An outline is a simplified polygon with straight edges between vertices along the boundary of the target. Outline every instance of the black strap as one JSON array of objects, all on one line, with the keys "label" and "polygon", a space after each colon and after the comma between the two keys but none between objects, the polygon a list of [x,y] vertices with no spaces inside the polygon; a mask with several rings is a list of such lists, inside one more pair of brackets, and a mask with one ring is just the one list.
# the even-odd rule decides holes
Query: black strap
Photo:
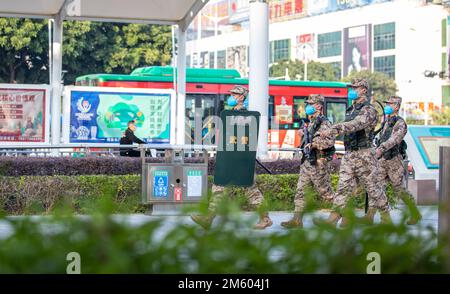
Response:
[{"label": "black strap", "polygon": [[271,171],[265,166],[257,159],[255,159],[258,164],[267,172],[270,174],[273,174],[273,172]]},{"label": "black strap", "polygon": [[374,136],[378,135],[383,129],[385,125],[386,121],[386,116],[384,112],[384,108],[382,104],[378,101],[375,102],[380,106],[383,111],[383,121],[379,129],[375,131],[374,132]]}]

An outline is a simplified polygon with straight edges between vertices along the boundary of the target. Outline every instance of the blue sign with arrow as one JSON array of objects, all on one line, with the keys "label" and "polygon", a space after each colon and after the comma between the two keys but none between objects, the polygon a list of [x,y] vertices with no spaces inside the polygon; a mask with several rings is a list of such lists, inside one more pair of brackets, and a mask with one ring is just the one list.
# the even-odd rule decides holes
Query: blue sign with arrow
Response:
[{"label": "blue sign with arrow", "polygon": [[154,172],[153,183],[153,197],[168,197],[169,192],[168,185],[168,171],[156,171]]}]

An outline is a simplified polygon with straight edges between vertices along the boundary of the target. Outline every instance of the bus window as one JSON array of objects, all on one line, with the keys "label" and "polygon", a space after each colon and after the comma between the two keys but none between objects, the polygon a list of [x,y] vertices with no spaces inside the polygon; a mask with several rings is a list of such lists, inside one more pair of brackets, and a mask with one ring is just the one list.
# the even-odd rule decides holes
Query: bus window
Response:
[{"label": "bus window", "polygon": [[345,121],[345,114],[347,106],[345,101],[327,101],[326,104],[326,115],[332,124],[333,124]]},{"label": "bus window", "polygon": [[[196,142],[202,144],[206,137],[213,137],[215,133],[215,124],[212,117],[219,114],[216,112],[217,104],[221,101],[219,101],[219,95],[203,94],[188,94],[186,97],[186,115],[188,119],[189,123],[186,127],[186,144],[194,144],[195,137],[202,138],[202,142]],[[201,121],[199,127],[196,128],[195,123],[195,118],[198,117]]]},{"label": "bus window", "polygon": [[225,111],[225,105],[227,102],[228,95],[220,94],[221,95],[217,95],[217,111],[216,115],[220,116],[220,114],[224,109]]},{"label": "bus window", "polygon": [[216,115],[216,108],[215,106],[219,98],[218,95],[209,95],[206,97],[202,97],[201,104],[201,109],[203,110],[202,121],[202,143],[207,145],[215,143],[215,123],[214,118]]},{"label": "bus window", "polygon": [[294,119],[293,128],[296,129],[300,128],[301,126],[301,120],[305,118],[306,116],[305,111],[305,107],[306,107],[304,103],[306,97],[294,96]]},{"label": "bus window", "polygon": [[212,116],[216,114],[215,111],[215,102],[214,100],[216,95],[212,95],[215,97],[202,97],[201,104],[201,108],[203,111],[203,113],[202,118],[204,119],[210,116]]},{"label": "bus window", "polygon": [[274,115],[274,96],[271,95],[269,98],[268,115],[268,122],[269,128],[272,124],[272,120]]},{"label": "bus window", "polygon": [[194,140],[194,129],[195,109],[195,97],[190,96],[192,95],[187,95],[185,102],[185,113],[187,120],[185,132],[186,139],[185,142],[187,144],[192,143]]}]

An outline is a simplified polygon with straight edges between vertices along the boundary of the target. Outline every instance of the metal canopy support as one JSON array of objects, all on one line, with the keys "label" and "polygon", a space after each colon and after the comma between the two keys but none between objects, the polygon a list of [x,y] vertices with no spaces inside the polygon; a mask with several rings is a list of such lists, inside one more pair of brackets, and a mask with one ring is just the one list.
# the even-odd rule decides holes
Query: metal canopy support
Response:
[{"label": "metal canopy support", "polygon": [[182,26],[178,26],[177,33],[177,42],[178,46],[177,55],[177,87],[176,128],[176,144],[181,145],[185,145],[185,109],[186,87],[186,33],[187,29],[183,30]]},{"label": "metal canopy support", "polygon": [[269,95],[268,88],[269,79],[268,64],[269,60],[268,49],[269,40],[268,33],[269,29],[268,12],[268,7],[267,0],[250,0],[250,39],[249,44],[250,48],[249,61],[249,109],[260,112],[261,116],[259,128],[259,136],[258,141],[257,156],[261,158],[267,157],[268,151],[268,99]]},{"label": "metal canopy support", "polygon": [[60,119],[61,113],[61,99],[62,87],[61,83],[62,65],[62,50],[63,28],[63,22],[60,14],[55,16],[53,23],[53,38],[52,53],[51,60],[52,58],[51,77],[52,75],[51,86],[52,90],[51,93],[52,97],[51,102],[51,141],[53,145],[61,143],[61,123]]},{"label": "metal canopy support", "polygon": [[189,25],[200,11],[207,3],[210,0],[203,0],[199,1],[196,1],[185,15],[181,21],[180,20],[179,26],[181,27],[182,31],[187,31],[187,29]]}]

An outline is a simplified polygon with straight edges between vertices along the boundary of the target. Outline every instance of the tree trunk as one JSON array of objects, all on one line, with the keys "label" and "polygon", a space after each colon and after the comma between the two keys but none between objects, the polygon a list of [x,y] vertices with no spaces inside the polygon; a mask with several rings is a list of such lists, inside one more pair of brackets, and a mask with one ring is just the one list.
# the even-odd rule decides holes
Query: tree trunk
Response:
[{"label": "tree trunk", "polygon": [[15,84],[16,82],[16,67],[12,64],[10,64],[9,67],[10,73],[9,71],[10,76],[9,81],[10,83]]}]

